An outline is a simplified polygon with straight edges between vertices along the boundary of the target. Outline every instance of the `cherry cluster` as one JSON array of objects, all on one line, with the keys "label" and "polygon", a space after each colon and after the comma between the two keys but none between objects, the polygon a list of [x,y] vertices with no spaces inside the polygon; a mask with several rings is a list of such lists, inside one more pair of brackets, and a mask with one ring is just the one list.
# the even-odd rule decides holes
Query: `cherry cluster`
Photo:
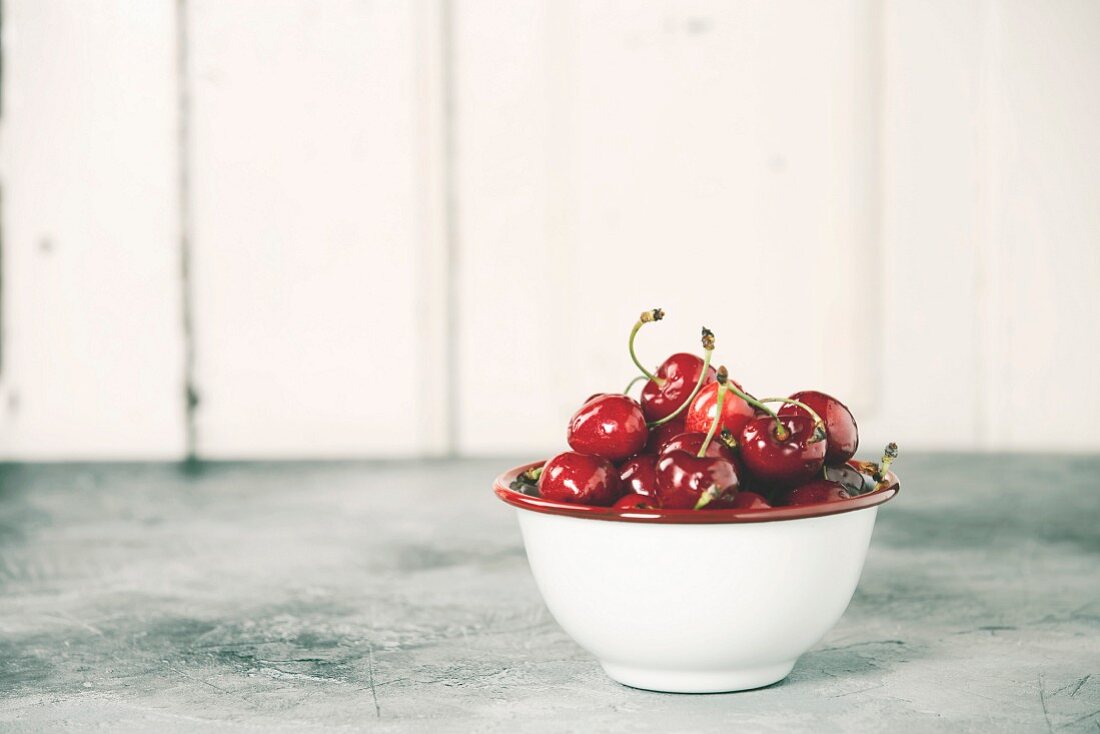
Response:
[{"label": "cherry cluster", "polygon": [[[622,393],[598,393],[589,397],[568,423],[567,440],[572,449],[521,475],[512,487],[556,501],[624,509],[765,510],[773,507],[841,501],[887,487],[886,471],[897,454],[896,444],[890,444],[881,463],[851,461],[859,445],[857,424],[850,410],[836,398],[818,391],[801,391],[784,398],[755,398],[729,377],[726,368],[710,366],[716,339],[710,329],[702,328],[703,358],[689,353],[672,354],[652,373],[637,358],[633,343],[643,325],[663,319],[662,310],[645,311],[632,329],[628,343],[631,358],[641,373]],[[638,401],[627,394],[637,381],[645,381]]]}]

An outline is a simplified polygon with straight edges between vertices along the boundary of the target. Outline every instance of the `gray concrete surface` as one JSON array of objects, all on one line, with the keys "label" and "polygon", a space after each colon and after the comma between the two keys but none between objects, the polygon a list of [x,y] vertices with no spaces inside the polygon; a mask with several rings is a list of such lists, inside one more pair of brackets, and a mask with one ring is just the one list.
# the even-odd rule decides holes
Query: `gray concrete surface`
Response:
[{"label": "gray concrete surface", "polygon": [[489,480],[508,461],[413,464],[216,465],[186,471],[174,466],[10,466],[0,469],[0,728],[130,731],[321,730],[480,732],[557,731],[1100,731],[1100,457],[903,456],[896,468],[904,483],[901,498],[883,508],[861,586],[841,624],[778,685],[754,692],[699,696],[659,694],[627,689],[605,678],[595,662],[564,635],[545,611],[529,573],[512,511],[489,494]]}]

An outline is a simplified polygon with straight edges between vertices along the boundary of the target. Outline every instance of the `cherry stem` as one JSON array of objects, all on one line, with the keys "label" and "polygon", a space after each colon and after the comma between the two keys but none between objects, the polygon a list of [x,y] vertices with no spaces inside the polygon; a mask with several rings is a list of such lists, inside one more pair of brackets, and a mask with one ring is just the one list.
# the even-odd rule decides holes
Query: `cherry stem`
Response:
[{"label": "cherry stem", "polygon": [[896,443],[892,442],[885,447],[883,458],[876,472],[873,477],[878,483],[877,489],[881,489],[888,483],[887,474],[890,466],[898,455],[898,448]]},{"label": "cherry stem", "polygon": [[705,325],[702,329],[702,343],[704,351],[704,358],[702,370],[694,388],[688,397],[675,411],[660,419],[649,423],[648,427],[653,428],[664,424],[672,420],[682,413],[691,404],[705,383],[715,345],[714,334]]},{"label": "cherry stem", "polygon": [[[815,410],[805,403],[794,399],[788,398],[772,397],[761,399],[761,402],[777,402],[793,404],[802,408],[810,414],[814,422],[814,429],[815,433],[821,432],[822,437],[817,440],[823,440],[825,429],[823,420]],[[781,440],[785,440],[788,431],[781,424],[776,416],[776,435]]]},{"label": "cherry stem", "polygon": [[651,381],[656,382],[659,386],[664,384],[665,381],[652,373],[641,364],[636,355],[634,347],[634,342],[637,334],[644,324],[654,321],[659,321],[664,317],[664,313],[659,307],[650,311],[643,312],[631,330],[628,342],[628,346],[631,359],[643,375]]},{"label": "cherry stem", "polygon": [[623,394],[629,394],[630,391],[637,382],[644,380],[649,380],[645,375],[639,375],[631,380],[623,391]]},{"label": "cherry stem", "polygon": [[699,499],[692,509],[699,511],[719,496],[719,489],[717,485],[713,484],[708,489],[701,494]]},{"label": "cherry stem", "polygon": [[776,434],[779,440],[786,440],[789,433],[785,427],[780,423],[776,412],[763,403],[767,401],[757,399],[737,387],[736,385],[730,384],[729,389],[748,404],[768,414],[774,420],[776,427]]},{"label": "cherry stem", "polygon": [[701,447],[697,454],[697,458],[701,458],[705,456],[711,442],[717,432],[723,416],[723,405],[726,394],[730,387],[728,383],[728,372],[724,365],[717,371],[717,379],[719,386],[717,393],[716,415]]}]

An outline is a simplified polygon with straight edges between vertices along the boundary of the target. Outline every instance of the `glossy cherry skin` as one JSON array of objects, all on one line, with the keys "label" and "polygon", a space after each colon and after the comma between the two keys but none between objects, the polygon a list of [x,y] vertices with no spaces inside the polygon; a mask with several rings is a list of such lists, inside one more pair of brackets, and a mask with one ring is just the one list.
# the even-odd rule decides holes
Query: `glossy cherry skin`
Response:
[{"label": "glossy cherry skin", "polygon": [[839,501],[848,499],[852,497],[840,483],[828,480],[820,479],[780,493],[779,504],[784,505],[805,505]]},{"label": "glossy cherry skin", "polygon": [[639,404],[630,397],[620,394],[605,394],[591,399],[580,408],[570,421],[567,434],[568,443],[576,451],[602,457],[611,461],[618,461],[636,454],[644,448],[648,437],[648,431],[644,415]]},{"label": "glossy cherry skin", "polygon": [[673,451],[660,456],[657,465],[657,497],[662,507],[668,509],[693,509],[707,490],[716,485],[720,491],[719,499],[736,494],[739,486],[738,472],[733,463],[721,458],[708,457],[698,458],[684,451]]},{"label": "glossy cherry skin", "polygon": [[677,435],[685,432],[685,420],[683,414],[666,423],[651,429],[650,430],[645,449],[646,453],[659,453],[660,449],[668,440]]},{"label": "glossy cherry skin", "polygon": [[657,490],[656,470],[657,456],[653,454],[640,454],[629,459],[619,467],[619,475],[622,491],[651,498],[656,496]]},{"label": "glossy cherry skin", "polygon": [[622,510],[649,509],[659,509],[660,505],[655,497],[636,494],[626,494],[616,501],[612,508]]},{"label": "glossy cherry skin", "polygon": [[599,457],[575,452],[563,452],[545,464],[539,480],[539,495],[546,499],[568,503],[601,506],[611,506],[622,494],[617,469],[608,461]]},{"label": "glossy cherry skin", "polygon": [[[718,383],[714,382],[703,387],[697,395],[688,409],[685,424],[685,431],[708,433],[717,413],[717,399]],[[753,408],[734,393],[727,391],[723,401],[723,413],[719,430],[728,429],[736,437],[743,427],[754,415]]]},{"label": "glossy cherry skin", "polygon": [[831,466],[827,464],[823,473],[827,479],[841,484],[851,497],[858,496],[868,492],[875,486],[873,480],[868,483],[864,475],[850,465],[844,463]]},{"label": "glossy cherry skin", "polygon": [[[664,381],[660,384],[651,380],[646,382],[641,395],[641,404],[647,420],[652,422],[663,418],[674,412],[689,398],[703,371],[704,359],[689,353],[678,353],[670,356],[659,367],[655,375]],[[716,370],[708,365],[704,384],[714,382],[716,378]]]},{"label": "glossy cherry skin", "polygon": [[[824,393],[816,391],[803,391],[792,394],[791,398],[806,403],[820,416],[824,423],[828,443],[825,460],[828,465],[842,464],[853,457],[858,447],[858,428],[852,413],[842,402]],[[793,404],[784,404],[777,413],[781,416],[796,415],[808,415],[805,409]]]},{"label": "glossy cherry skin", "polygon": [[823,440],[814,441],[814,422],[810,417],[802,415],[784,417],[779,419],[788,432],[787,438],[780,440],[776,434],[776,421],[768,416],[754,418],[745,425],[739,437],[741,458],[745,468],[757,478],[770,485],[790,486],[807,482],[820,472],[823,467],[827,441]]},{"label": "glossy cherry skin", "polygon": [[[706,439],[706,433],[689,433],[685,432],[673,437],[660,447],[660,456],[673,451],[683,451],[696,457]],[[734,452],[726,445],[717,439],[713,439],[708,446],[706,456],[714,458],[721,458],[736,464]]]}]

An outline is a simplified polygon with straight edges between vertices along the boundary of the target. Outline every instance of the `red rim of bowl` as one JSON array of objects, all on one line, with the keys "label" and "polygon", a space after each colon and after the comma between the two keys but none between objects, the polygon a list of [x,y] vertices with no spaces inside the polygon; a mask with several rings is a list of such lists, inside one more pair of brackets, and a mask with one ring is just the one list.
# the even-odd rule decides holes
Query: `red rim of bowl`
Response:
[{"label": "red rim of bowl", "polygon": [[610,507],[579,505],[549,500],[513,490],[508,486],[520,473],[542,465],[546,462],[532,462],[506,471],[495,479],[493,488],[497,496],[505,502],[520,509],[549,514],[608,521],[672,524],[709,524],[773,522],[834,515],[878,506],[894,498],[900,490],[899,479],[891,472],[887,472],[889,487],[842,501],[752,510],[740,509],[706,510],[674,509],[617,509]]}]

